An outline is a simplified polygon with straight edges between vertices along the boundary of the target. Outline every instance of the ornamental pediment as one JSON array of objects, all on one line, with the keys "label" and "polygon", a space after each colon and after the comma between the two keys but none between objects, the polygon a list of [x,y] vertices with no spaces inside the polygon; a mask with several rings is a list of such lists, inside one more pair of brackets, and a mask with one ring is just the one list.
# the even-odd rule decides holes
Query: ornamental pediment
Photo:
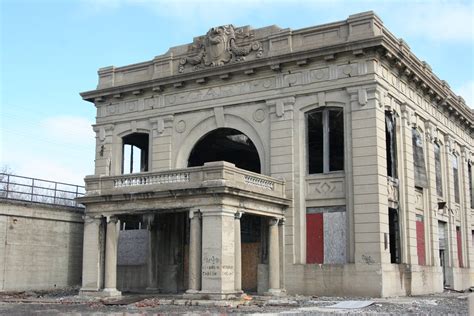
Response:
[{"label": "ornamental pediment", "polygon": [[178,71],[181,73],[188,69],[196,70],[211,67],[220,66],[225,64],[244,61],[246,57],[252,55],[256,58],[260,58],[263,53],[263,47],[261,42],[254,40],[254,33],[248,26],[244,27],[236,28],[232,25],[223,25],[225,26],[214,27],[209,30],[206,35],[195,38],[192,44],[188,45],[188,55],[180,59]]}]

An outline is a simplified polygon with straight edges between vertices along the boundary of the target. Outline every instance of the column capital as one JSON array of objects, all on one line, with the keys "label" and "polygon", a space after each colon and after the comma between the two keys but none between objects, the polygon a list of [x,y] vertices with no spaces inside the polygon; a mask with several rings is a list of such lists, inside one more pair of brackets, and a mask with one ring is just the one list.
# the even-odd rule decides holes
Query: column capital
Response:
[{"label": "column capital", "polygon": [[200,218],[201,214],[200,209],[194,208],[195,209],[190,209],[189,212],[189,219],[192,219],[196,217],[196,218]]},{"label": "column capital", "polygon": [[243,213],[242,211],[238,211],[234,214],[234,218],[237,220],[240,220],[243,214]]},{"label": "column capital", "polygon": [[278,224],[278,225],[282,226],[285,225],[286,219],[284,218],[280,218]]},{"label": "column capital", "polygon": [[87,223],[93,223],[99,225],[100,225],[102,216],[101,216],[83,215],[84,222]]},{"label": "column capital", "polygon": [[278,224],[280,220],[279,218],[271,218],[269,221],[269,226],[273,226],[278,225]]},{"label": "column capital", "polygon": [[116,216],[106,216],[106,222],[109,223],[117,223],[118,221],[118,217]]}]

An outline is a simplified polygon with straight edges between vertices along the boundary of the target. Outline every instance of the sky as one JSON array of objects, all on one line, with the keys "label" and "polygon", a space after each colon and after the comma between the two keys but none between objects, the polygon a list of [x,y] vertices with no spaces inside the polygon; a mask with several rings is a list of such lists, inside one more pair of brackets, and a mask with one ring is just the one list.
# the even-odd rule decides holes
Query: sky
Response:
[{"label": "sky", "polygon": [[286,1],[280,0],[203,0],[197,1],[121,0],[0,0],[0,169],[7,167],[15,174],[83,185],[84,175],[93,174],[95,137],[91,127],[95,120],[95,109],[93,104],[82,100],[78,93],[95,89],[97,82],[97,69],[111,65],[120,66],[150,60],[155,56],[163,54],[171,47],[192,42],[193,37],[205,34],[212,27],[227,24],[238,26],[250,25],[257,28],[275,24],[283,28],[297,29],[346,19],[351,14],[371,10],[375,11],[390,31],[397,37],[404,39],[418,58],[427,61],[436,75],[447,82],[455,92],[463,97],[469,106],[474,107],[474,1],[463,1],[341,0]]}]

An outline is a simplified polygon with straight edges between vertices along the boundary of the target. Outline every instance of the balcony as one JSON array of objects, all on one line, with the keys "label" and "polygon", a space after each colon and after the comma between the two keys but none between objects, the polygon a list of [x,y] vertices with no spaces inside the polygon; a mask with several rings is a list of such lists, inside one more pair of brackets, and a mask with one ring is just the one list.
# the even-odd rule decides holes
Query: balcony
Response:
[{"label": "balcony", "polygon": [[[200,204],[215,204],[216,199],[228,199],[235,201],[229,205],[251,205],[255,208],[264,211],[266,206],[271,209],[270,205],[277,205],[280,210],[282,206],[287,206],[290,202],[286,197],[284,181],[238,168],[233,164],[221,161],[205,163],[204,166],[155,172],[149,172],[115,176],[87,176],[85,180],[86,184],[86,195],[77,200],[93,212],[113,207],[115,211],[126,208],[146,210],[153,209],[170,209],[196,207]],[[212,203],[208,199],[213,199]]]}]

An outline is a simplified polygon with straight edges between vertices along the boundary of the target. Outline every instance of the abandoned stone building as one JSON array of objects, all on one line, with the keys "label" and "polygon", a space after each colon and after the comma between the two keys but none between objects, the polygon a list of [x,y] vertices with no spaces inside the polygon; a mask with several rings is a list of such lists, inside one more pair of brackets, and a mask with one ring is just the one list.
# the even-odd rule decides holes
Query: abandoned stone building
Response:
[{"label": "abandoned stone building", "polygon": [[296,30],[271,26],[257,29],[228,25],[211,28],[208,32],[149,61],[121,67],[100,68],[97,89],[82,93],[83,99],[93,103],[97,109],[95,174],[86,177],[86,195],[79,200],[86,208],[84,232],[82,295],[120,295],[121,291],[154,291],[164,293],[181,293],[189,297],[230,298],[243,293],[386,296],[442,292],[444,286],[458,290],[469,288],[474,280],[472,208],[473,112],[445,81],[438,79],[427,63],[418,59],[405,42],[391,34],[372,11],[352,15],[343,21]]}]

